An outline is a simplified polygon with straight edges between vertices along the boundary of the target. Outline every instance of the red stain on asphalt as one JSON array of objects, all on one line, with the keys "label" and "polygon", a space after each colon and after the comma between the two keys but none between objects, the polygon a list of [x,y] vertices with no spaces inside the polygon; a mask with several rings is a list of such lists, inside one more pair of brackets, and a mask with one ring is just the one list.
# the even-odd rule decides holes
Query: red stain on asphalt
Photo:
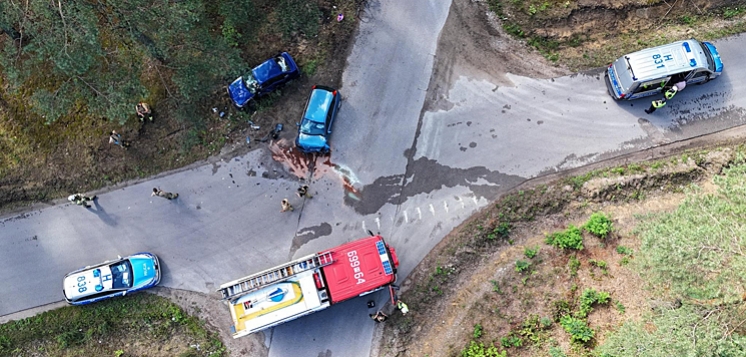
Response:
[{"label": "red stain on asphalt", "polygon": [[[325,176],[334,177],[340,180],[345,191],[354,196],[359,197],[359,191],[356,189],[348,176],[344,174],[339,165],[332,163],[330,155],[308,154],[303,153],[298,150],[292,142],[286,139],[270,142],[269,149],[273,159],[284,166],[288,172],[300,179],[309,180],[307,179],[316,180]],[[313,169],[313,177],[308,176]]]}]

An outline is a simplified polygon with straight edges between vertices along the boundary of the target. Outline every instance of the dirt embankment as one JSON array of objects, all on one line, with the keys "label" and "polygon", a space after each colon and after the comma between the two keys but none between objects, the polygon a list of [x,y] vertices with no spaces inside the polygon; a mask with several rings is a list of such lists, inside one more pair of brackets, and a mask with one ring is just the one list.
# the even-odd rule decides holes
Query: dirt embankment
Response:
[{"label": "dirt embankment", "polygon": [[704,41],[743,31],[746,26],[744,19],[746,2],[742,0],[679,0],[675,1],[653,0],[646,1],[638,0],[603,1],[578,0],[526,1],[499,0],[487,0],[488,6],[499,18],[502,29],[515,38],[522,39],[549,60],[576,70],[605,65],[622,54],[675,40],[694,37]]}]

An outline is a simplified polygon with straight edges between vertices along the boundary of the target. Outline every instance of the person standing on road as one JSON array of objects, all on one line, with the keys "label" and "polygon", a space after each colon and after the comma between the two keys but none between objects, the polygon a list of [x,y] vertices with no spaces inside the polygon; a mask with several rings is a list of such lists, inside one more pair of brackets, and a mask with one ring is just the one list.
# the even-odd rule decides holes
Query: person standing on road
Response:
[{"label": "person standing on road", "polygon": [[174,193],[168,192],[163,191],[158,188],[153,188],[153,192],[151,193],[151,197],[154,196],[162,197],[170,200],[178,198],[178,193]]},{"label": "person standing on road", "polygon": [[69,201],[76,204],[77,205],[81,205],[85,207],[86,208],[90,208],[90,205],[86,202],[95,200],[98,196],[91,196],[93,197],[86,196],[80,193],[79,193],[68,196],[68,201]]},{"label": "person standing on road", "polygon": [[281,201],[281,208],[282,206],[281,213],[283,213],[289,211],[293,211],[294,209],[294,208],[289,202],[287,198],[286,198]]},{"label": "person standing on road", "polygon": [[313,197],[308,191],[309,191],[309,187],[306,185],[301,185],[297,190],[297,194],[299,198],[309,198],[309,199]]},{"label": "person standing on road", "polygon": [[651,114],[656,110],[661,108],[666,105],[666,99],[659,99],[661,100],[656,100],[652,101],[651,106],[647,109],[644,111],[648,114]]}]

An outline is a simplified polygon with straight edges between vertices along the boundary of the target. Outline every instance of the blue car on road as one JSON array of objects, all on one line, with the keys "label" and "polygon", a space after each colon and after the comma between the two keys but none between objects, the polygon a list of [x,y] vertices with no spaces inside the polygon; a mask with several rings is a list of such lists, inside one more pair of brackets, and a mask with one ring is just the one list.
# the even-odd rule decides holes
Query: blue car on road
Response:
[{"label": "blue car on road", "polygon": [[141,252],[124,258],[120,257],[116,260],[82,268],[67,274],[63,280],[63,294],[66,301],[73,305],[83,305],[141,290],[155,286],[161,281],[161,269],[158,259],[153,253]]},{"label": "blue car on road", "polygon": [[250,102],[253,98],[262,96],[271,92],[281,85],[299,76],[299,70],[294,60],[286,51],[253,68],[247,75],[238,78],[229,85],[228,92],[232,100],[237,107],[241,108]]},{"label": "blue car on road", "polygon": [[336,89],[318,85],[314,85],[312,89],[311,93],[308,99],[298,128],[299,132],[296,141],[296,145],[303,153],[327,153],[330,149],[328,141],[332,130],[332,125],[339,110],[341,99],[340,93]]}]

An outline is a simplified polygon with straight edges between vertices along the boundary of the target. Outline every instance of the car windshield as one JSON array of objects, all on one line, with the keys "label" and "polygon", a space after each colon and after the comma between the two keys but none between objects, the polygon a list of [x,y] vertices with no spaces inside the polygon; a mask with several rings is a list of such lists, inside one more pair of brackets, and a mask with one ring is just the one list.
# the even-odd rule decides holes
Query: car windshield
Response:
[{"label": "car windshield", "polygon": [[112,289],[124,289],[132,287],[133,282],[132,275],[132,268],[130,262],[126,260],[119,263],[111,265],[110,268],[113,276]]},{"label": "car windshield", "polygon": [[247,74],[244,78],[245,84],[248,89],[252,94],[256,94],[257,90],[258,92],[258,86],[259,88],[258,82],[253,75],[254,74]]},{"label": "car windshield", "polygon": [[708,69],[713,72],[715,71],[715,65],[713,60],[711,51],[709,49],[704,43],[700,42],[699,41],[700,46],[701,46],[705,53],[705,58],[707,59],[708,65]]},{"label": "car windshield", "polygon": [[314,122],[306,118],[304,118],[301,123],[300,128],[300,132],[304,134],[311,135],[324,135],[325,125],[322,123]]}]

